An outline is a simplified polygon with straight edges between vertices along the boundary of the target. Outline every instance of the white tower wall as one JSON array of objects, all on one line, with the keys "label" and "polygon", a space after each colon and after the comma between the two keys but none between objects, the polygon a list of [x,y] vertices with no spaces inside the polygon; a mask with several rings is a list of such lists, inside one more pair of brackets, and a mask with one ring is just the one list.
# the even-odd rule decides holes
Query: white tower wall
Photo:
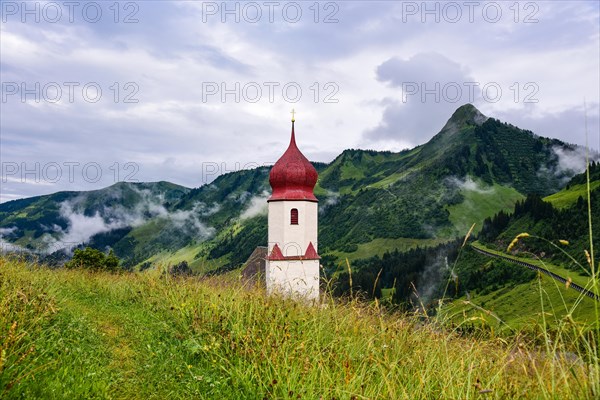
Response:
[{"label": "white tower wall", "polygon": [[[318,246],[317,240],[318,230],[318,202],[285,200],[283,201],[273,201],[268,203],[268,239],[269,255],[272,250],[274,245],[277,244],[281,250],[284,256],[303,256],[310,242],[311,242],[318,253]],[[298,210],[298,225],[291,225],[291,210],[295,208]]]},{"label": "white tower wall", "polygon": [[[319,300],[320,263],[318,259],[303,260],[299,258],[305,254],[310,242],[318,252],[318,203],[304,200],[284,200],[268,202],[268,252],[271,253],[276,243],[284,257],[298,257],[297,259],[275,260],[268,260],[266,264],[266,285],[268,293],[279,293],[287,296],[298,297],[309,300]],[[298,210],[298,225],[291,225],[291,212],[294,208]]]},{"label": "white tower wall", "polygon": [[279,261],[270,261],[267,263],[266,276],[266,285],[268,293],[278,293],[292,297],[296,296],[310,300],[319,300],[319,274],[320,265],[319,260],[295,260],[291,261],[285,260]]}]

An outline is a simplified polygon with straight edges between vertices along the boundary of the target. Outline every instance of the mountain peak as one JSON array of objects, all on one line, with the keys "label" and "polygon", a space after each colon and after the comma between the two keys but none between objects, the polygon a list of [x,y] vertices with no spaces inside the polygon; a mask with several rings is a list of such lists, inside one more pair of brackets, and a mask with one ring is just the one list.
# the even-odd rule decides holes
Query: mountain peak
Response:
[{"label": "mountain peak", "polygon": [[437,136],[441,135],[446,137],[451,136],[459,132],[462,128],[470,126],[479,126],[485,122],[488,118],[479,111],[476,107],[468,103],[458,108],[452,115],[450,119],[446,123],[440,132]]},{"label": "mountain peak", "polygon": [[458,125],[464,125],[462,124],[473,125],[481,125],[488,118],[480,112],[473,104],[467,103],[458,108],[453,114],[448,122],[452,122]]}]

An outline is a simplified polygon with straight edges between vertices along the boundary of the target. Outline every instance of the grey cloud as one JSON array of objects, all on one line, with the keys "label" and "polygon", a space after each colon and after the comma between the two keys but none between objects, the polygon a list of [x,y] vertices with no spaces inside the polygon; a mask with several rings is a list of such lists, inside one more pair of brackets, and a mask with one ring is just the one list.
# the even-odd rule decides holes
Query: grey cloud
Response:
[{"label": "grey cloud", "polygon": [[318,211],[320,215],[326,213],[329,208],[338,204],[339,202],[340,194],[337,192],[326,190],[326,195],[324,201],[319,202],[319,207]]},{"label": "grey cloud", "polygon": [[493,187],[484,185],[480,181],[475,181],[469,176],[462,178],[456,177],[452,177],[446,178],[446,183],[449,185],[465,191],[472,191],[481,194],[493,194],[495,190]]},{"label": "grey cloud", "polygon": [[558,178],[565,184],[575,175],[583,172],[586,168],[586,164],[588,156],[590,161],[598,161],[600,157],[597,152],[590,152],[587,155],[585,148],[581,147],[566,148],[566,149],[559,146],[553,146],[552,150],[556,157],[557,162],[555,167],[549,168],[543,165],[538,172],[539,175],[547,174],[550,173]]},{"label": "grey cloud", "polygon": [[[83,193],[71,201],[66,201],[60,204],[60,215],[68,221],[66,230],[56,225],[52,228],[53,233],[46,233],[42,239],[50,253],[62,249],[69,250],[78,245],[87,243],[94,235],[128,227],[136,227],[144,224],[152,219],[161,219],[166,221],[169,226],[202,239],[206,239],[212,236],[215,232],[214,228],[208,226],[199,218],[211,215],[218,211],[220,207],[216,204],[209,206],[201,202],[197,203],[189,210],[177,210],[172,212],[163,207],[164,199],[161,195],[154,195],[148,190],[133,189],[142,197],[131,210],[119,204],[115,206],[106,206],[92,215],[86,215],[83,210],[84,204],[87,200],[87,194]],[[115,200],[120,198],[122,192],[115,190],[108,193],[106,197]]]},{"label": "grey cloud", "polygon": [[[349,128],[323,132],[341,138],[335,144],[316,148],[303,147],[312,160],[330,161],[345,148],[356,146],[355,138],[370,127],[359,147],[372,147],[372,142],[385,142],[384,148],[394,141],[412,145],[424,142],[441,128],[454,109],[467,101],[454,102],[414,101],[415,95],[406,103],[377,92],[381,82],[400,92],[402,81],[466,81],[483,71],[493,79],[506,73],[497,60],[506,60],[518,79],[534,79],[520,74],[532,65],[550,72],[543,74],[546,80],[560,81],[563,64],[550,68],[542,64],[548,54],[567,51],[569,55],[585,54],[589,61],[564,61],[572,69],[593,70],[597,65],[598,2],[539,2],[539,22],[534,24],[513,23],[510,3],[502,4],[504,16],[502,23],[487,23],[478,17],[476,23],[422,23],[418,17],[405,24],[400,13],[405,2],[338,2],[337,23],[321,23],[327,12],[320,3],[320,23],[313,22],[312,2],[302,3],[303,19],[294,25],[277,18],[276,23],[221,23],[219,15],[208,23],[202,22],[200,2],[138,2],[137,24],[114,23],[112,11],[103,2],[104,18],[93,25],[79,18],[72,24],[25,24],[12,20],[2,26],[2,54],[10,47],[11,34],[40,45],[32,51],[18,43],[15,57],[3,57],[0,67],[3,81],[100,82],[108,97],[112,83],[136,82],[140,87],[139,104],[81,104],[63,105],[2,103],[1,136],[2,161],[32,162],[97,161],[106,169],[115,163],[136,162],[141,168],[135,178],[144,181],[168,180],[188,186],[202,185],[203,162],[265,164],[281,155],[279,148],[266,143],[287,141],[286,129],[272,118],[274,108],[279,113],[282,103],[244,104],[201,103],[202,81],[301,81],[306,94],[302,101],[310,101],[309,88],[317,76],[335,80],[340,84],[339,105],[346,112],[363,109],[362,104],[371,103],[363,120]],[[582,145],[583,141],[576,112],[543,113],[544,118],[531,118],[526,110],[505,111],[511,105],[481,110],[486,114],[546,136],[556,136]],[[64,190],[96,189],[114,182],[108,170],[97,183],[64,180],[49,186],[10,182],[2,187],[2,200]],[[331,119],[332,104],[295,104],[312,109],[315,128],[325,126],[325,119]],[[590,137],[598,133],[596,120],[590,116]],[[375,81],[371,73],[378,60],[385,61],[378,70]],[[383,114],[379,125],[367,115]],[[512,60],[527,60],[527,65],[512,66]],[[545,103],[541,112],[557,105]],[[573,75],[574,82],[587,78]],[[130,11],[121,9],[121,19]],[[285,112],[294,105],[285,103]]]},{"label": "grey cloud", "polygon": [[[424,143],[439,131],[452,113],[461,105],[468,102],[470,96],[469,89],[464,83],[475,81],[463,66],[438,53],[420,53],[406,60],[392,57],[377,68],[377,76],[378,80],[398,89],[399,93],[402,89],[413,90],[418,89],[419,93],[405,96],[402,101],[387,99],[381,122],[377,127],[366,132],[364,137],[368,141],[373,141],[389,139],[400,140],[416,145]],[[459,85],[461,92],[450,92],[451,86],[447,86],[449,98],[427,95],[423,97],[421,87],[428,90],[439,87],[442,94],[444,85]]]},{"label": "grey cloud", "polygon": [[[577,147],[572,150],[564,149],[555,145],[552,150],[556,154],[558,161],[557,172],[571,175],[580,173],[586,169],[586,160],[587,156],[585,151],[582,147]],[[593,161],[597,160],[598,154],[593,152],[590,157]]]},{"label": "grey cloud", "polygon": [[386,82],[395,87],[402,87],[402,84],[408,82],[425,82],[431,84],[437,82],[464,82],[467,77],[464,67],[441,54],[433,52],[428,53],[419,53],[406,60],[395,57],[388,60],[381,64],[377,69],[377,77],[379,81]]},{"label": "grey cloud", "polygon": [[264,191],[260,194],[252,197],[247,201],[248,205],[246,209],[242,213],[240,216],[240,219],[248,219],[260,215],[265,215],[267,212],[267,200],[271,194],[268,191]]}]

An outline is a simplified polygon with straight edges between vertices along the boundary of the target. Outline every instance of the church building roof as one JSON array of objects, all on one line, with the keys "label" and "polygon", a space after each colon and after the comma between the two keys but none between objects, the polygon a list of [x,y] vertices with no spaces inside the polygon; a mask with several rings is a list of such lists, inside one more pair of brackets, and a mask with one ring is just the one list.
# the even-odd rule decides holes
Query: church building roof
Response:
[{"label": "church building roof", "polygon": [[318,173],[314,167],[298,148],[295,141],[294,120],[292,120],[292,128],[290,144],[285,152],[272,168],[270,172],[269,181],[272,188],[272,195],[268,201],[297,200],[302,200],[316,202],[318,201],[314,195],[313,190],[318,178]]}]

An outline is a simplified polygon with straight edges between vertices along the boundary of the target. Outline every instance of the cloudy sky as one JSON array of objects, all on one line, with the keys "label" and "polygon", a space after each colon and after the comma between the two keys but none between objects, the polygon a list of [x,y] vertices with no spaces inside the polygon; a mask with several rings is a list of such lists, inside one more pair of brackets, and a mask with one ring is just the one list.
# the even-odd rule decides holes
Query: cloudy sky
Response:
[{"label": "cloudy sky", "polygon": [[179,1],[15,2],[1,1],[0,67],[2,90],[0,129],[2,174],[1,201],[67,190],[92,190],[120,181],[169,181],[196,188],[221,173],[275,162],[288,144],[291,108],[296,110],[298,143],[310,160],[328,162],[346,148],[399,150],[421,144],[437,133],[456,108],[470,101],[486,114],[542,135],[585,145],[584,98],[587,104],[590,147],[599,148],[600,60],[600,16],[598,1],[476,2],[345,1],[331,2],[221,2]]}]

